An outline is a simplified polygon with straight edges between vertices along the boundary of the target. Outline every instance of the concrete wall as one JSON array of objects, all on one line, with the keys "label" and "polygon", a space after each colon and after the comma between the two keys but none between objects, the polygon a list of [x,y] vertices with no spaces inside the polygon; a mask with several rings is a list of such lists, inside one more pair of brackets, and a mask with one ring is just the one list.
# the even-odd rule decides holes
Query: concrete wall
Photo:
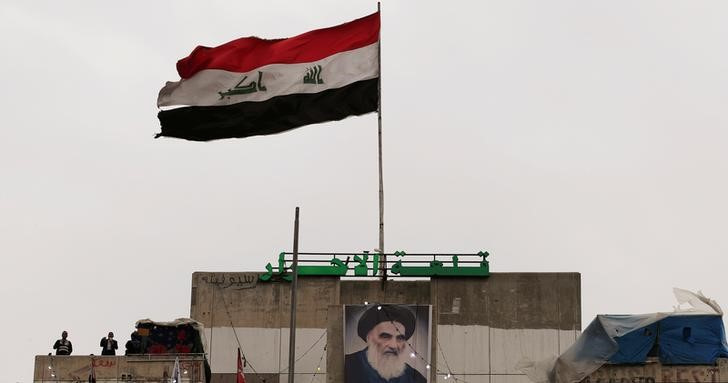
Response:
[{"label": "concrete wall", "polygon": [[[430,352],[431,382],[443,381],[445,373],[450,372],[470,383],[527,383],[527,378],[512,368],[523,356],[535,360],[561,353],[574,342],[581,328],[580,307],[580,275],[576,273],[494,273],[488,278],[433,278],[429,280],[388,282],[383,290],[379,280],[350,280],[333,277],[300,277],[299,282],[296,349],[296,382],[343,382],[343,328],[342,309],[344,304],[389,303],[432,305],[432,339]],[[249,362],[245,369],[247,381],[286,382],[290,300],[290,284],[256,282],[256,273],[193,273],[190,317],[204,323],[208,349],[208,357],[215,381],[222,383],[233,380],[236,367],[236,349],[240,346]]]},{"label": "concrete wall", "polygon": [[[91,368],[93,362],[97,383],[116,382],[168,383],[174,367],[175,357],[166,355],[143,355],[138,356],[36,356],[33,381],[37,383],[46,382],[87,382]],[[204,360],[203,356],[180,355],[180,368],[182,372],[182,383],[205,383]]]},{"label": "concrete wall", "polygon": [[715,383],[728,381],[728,359],[719,359],[717,365],[713,366],[703,365],[679,366],[670,366],[662,365],[657,362],[653,362],[642,365],[605,365],[590,375],[581,382],[586,383]]}]

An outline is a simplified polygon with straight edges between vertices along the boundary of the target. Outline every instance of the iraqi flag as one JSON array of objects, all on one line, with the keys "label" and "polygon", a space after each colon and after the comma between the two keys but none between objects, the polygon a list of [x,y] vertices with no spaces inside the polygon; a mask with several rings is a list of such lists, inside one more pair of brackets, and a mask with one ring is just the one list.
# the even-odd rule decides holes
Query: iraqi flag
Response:
[{"label": "iraqi flag", "polygon": [[160,111],[158,115],[162,131],[157,135],[200,141],[274,134],[306,125],[342,119],[349,116],[377,111],[379,99],[379,41],[380,19],[379,12],[338,26],[311,31],[292,38],[269,40],[253,37],[241,38],[214,48],[199,46],[187,57],[178,61],[177,68],[181,81],[169,82],[160,90],[157,103],[158,107],[183,106]]}]

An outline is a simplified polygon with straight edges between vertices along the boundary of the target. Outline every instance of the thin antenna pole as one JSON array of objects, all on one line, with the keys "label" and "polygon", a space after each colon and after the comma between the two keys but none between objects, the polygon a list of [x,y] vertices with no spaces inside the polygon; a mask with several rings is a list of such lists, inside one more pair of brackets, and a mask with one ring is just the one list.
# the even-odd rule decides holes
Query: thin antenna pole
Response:
[{"label": "thin antenna pole", "polygon": [[288,383],[294,383],[295,363],[296,310],[297,280],[298,252],[299,222],[299,207],[296,207],[295,212],[294,228],[293,251],[292,274],[293,274],[291,286],[291,305],[290,324],[289,347],[289,352]]},{"label": "thin antenna pole", "polygon": [[[378,161],[379,183],[379,246],[381,271],[382,285],[383,288],[387,277],[387,263],[384,245],[384,202],[383,179],[382,143],[382,118],[381,95],[381,84],[382,80],[381,65],[381,32],[379,33],[378,54],[378,71],[379,75],[378,88]],[[378,13],[380,17],[380,32],[381,30],[381,3],[378,1]]]}]

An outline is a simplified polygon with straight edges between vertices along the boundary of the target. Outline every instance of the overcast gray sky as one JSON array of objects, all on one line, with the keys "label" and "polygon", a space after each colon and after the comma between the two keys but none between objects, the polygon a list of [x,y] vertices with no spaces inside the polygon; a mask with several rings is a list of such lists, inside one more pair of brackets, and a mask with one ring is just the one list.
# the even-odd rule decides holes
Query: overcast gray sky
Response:
[{"label": "overcast gray sky", "polygon": [[[597,313],[639,313],[672,309],[672,286],[698,290],[728,306],[723,277],[727,269],[728,71],[728,3],[719,1],[400,1],[383,3],[382,36],[386,249],[413,252],[491,252],[491,271],[581,272],[584,325]],[[301,206],[301,251],[361,251],[377,247],[376,114],[307,127],[279,135],[204,143],[152,138],[159,130],[155,100],[165,81],[178,79],[174,64],[199,44],[214,46],[242,36],[286,37],[348,21],[376,11],[375,1],[156,2],[30,1],[5,0],[0,5],[0,74],[0,263],[3,340],[1,382],[31,382],[34,355],[47,353],[65,328],[77,354],[99,353],[98,339],[113,330],[123,345],[138,319],[168,320],[189,315],[190,280],[192,271],[255,271],[291,247],[294,206]]]}]

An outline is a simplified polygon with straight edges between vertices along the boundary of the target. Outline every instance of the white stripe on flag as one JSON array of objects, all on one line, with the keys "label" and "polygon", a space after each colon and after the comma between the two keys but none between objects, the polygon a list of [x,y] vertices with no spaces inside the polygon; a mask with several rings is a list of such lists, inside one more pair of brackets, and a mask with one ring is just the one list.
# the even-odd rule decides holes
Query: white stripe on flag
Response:
[{"label": "white stripe on flag", "polygon": [[[212,69],[200,71],[191,78],[177,82],[169,82],[159,91],[157,106],[165,106],[191,105],[198,106],[227,105],[248,101],[264,101],[277,96],[293,94],[317,93],[325,90],[340,88],[353,83],[378,77],[378,42],[361,48],[332,55],[316,62],[292,64],[272,64],[260,67],[245,73],[241,73]],[[259,77],[265,90],[256,89],[246,94],[224,95],[225,92],[240,86],[249,86],[254,80],[259,88]],[[313,66],[321,66],[320,77],[323,83],[312,84],[303,82],[304,77]]]}]

